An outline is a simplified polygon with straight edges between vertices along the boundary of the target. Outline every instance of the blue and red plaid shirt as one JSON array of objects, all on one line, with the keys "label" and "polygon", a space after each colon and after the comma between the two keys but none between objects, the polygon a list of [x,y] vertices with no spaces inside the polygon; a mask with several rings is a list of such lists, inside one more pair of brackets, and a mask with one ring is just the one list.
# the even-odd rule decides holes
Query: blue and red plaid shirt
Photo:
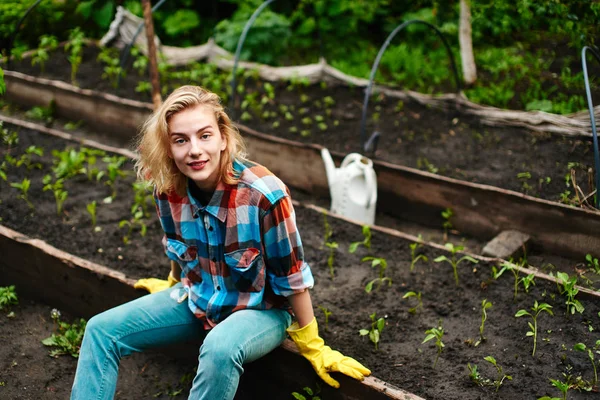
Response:
[{"label": "blue and red plaid shirt", "polygon": [[234,161],[234,169],[241,174],[237,185],[228,185],[220,182],[207,205],[203,205],[191,193],[188,180],[187,196],[181,197],[174,192],[154,194],[160,221],[165,234],[163,241],[168,258],[179,263],[182,269],[181,280],[183,287],[180,293],[173,292],[172,296],[187,300],[191,311],[204,322],[205,329],[210,329],[236,310],[249,309],[289,308],[286,297],[312,287],[314,282],[309,265],[305,262],[301,240],[296,224],[294,211],[288,189],[283,182],[263,166],[250,162]]}]

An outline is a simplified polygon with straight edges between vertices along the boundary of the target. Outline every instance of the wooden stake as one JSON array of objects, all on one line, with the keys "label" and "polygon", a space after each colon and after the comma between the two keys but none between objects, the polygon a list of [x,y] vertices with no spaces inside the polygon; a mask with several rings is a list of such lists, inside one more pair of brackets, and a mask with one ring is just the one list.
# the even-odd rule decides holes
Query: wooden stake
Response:
[{"label": "wooden stake", "polygon": [[154,110],[158,109],[162,102],[160,88],[156,52],[156,48],[154,38],[154,31],[150,0],[141,0],[143,8],[146,35],[147,39],[147,44],[149,64],[151,82],[152,86],[152,97]]}]

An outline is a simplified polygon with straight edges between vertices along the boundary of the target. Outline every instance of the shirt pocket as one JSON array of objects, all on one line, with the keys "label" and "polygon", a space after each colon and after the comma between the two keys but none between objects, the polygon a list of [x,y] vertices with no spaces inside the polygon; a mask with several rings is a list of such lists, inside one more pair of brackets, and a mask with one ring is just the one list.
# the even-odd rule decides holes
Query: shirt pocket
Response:
[{"label": "shirt pocket", "polygon": [[177,240],[171,239],[167,239],[166,248],[166,252],[169,259],[177,262],[181,266],[184,273],[186,273],[195,268],[198,264],[197,247],[192,245],[188,245],[185,243]]},{"label": "shirt pocket", "polygon": [[230,277],[235,288],[241,292],[259,292],[263,290],[265,283],[265,272],[264,261],[260,251],[255,248],[241,249],[225,254],[225,261],[230,271]]}]

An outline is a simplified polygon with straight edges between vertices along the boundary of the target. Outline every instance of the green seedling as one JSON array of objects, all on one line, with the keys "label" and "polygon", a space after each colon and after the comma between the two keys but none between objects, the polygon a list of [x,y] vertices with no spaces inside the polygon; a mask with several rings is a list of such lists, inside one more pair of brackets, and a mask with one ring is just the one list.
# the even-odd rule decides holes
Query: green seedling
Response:
[{"label": "green seedling", "polygon": [[10,306],[18,304],[18,297],[14,285],[4,287],[0,287],[0,310],[4,310],[9,308]]},{"label": "green seedling", "polygon": [[104,175],[104,171],[100,171],[96,166],[97,162],[97,157],[106,157],[106,151],[82,147],[80,150],[84,154],[86,166],[83,172],[85,173],[90,181],[99,181]]},{"label": "green seedling", "polygon": [[534,280],[535,276],[533,273],[521,278],[519,281],[523,286],[523,289],[524,287],[526,293],[528,293],[529,288],[534,285],[535,285],[535,281]]},{"label": "green seedling", "polygon": [[422,254],[416,254],[416,250],[424,245],[420,242],[422,241],[422,237],[419,233],[418,238],[419,242],[414,242],[409,245],[411,253],[411,257],[410,272],[414,271],[415,265],[420,259],[424,262],[428,262],[428,258],[426,255]]},{"label": "green seedling", "polygon": [[486,339],[484,336],[484,326],[487,319],[487,310],[491,308],[492,307],[492,303],[487,301],[487,299],[484,299],[481,304],[481,312],[482,310],[481,322],[479,330],[480,334],[480,338],[475,344],[475,346],[477,346],[481,343],[485,341]]},{"label": "green seedling", "polygon": [[147,227],[143,219],[143,211],[136,211],[130,220],[121,220],[119,223],[119,227],[120,229],[126,226],[128,229],[127,233],[123,236],[123,240],[124,244],[129,244],[131,239],[131,235],[136,228],[139,228],[141,237],[145,237],[147,231]]},{"label": "green seedling", "polygon": [[410,314],[416,314],[418,308],[424,309],[423,308],[422,296],[421,292],[408,291],[403,297],[403,299],[408,299],[412,297],[416,298],[418,302],[416,306],[411,308],[408,310]]},{"label": "green seedling", "polygon": [[444,233],[444,241],[448,241],[448,232],[453,228],[453,224],[450,220],[454,215],[454,214],[452,210],[453,209],[447,208],[445,210],[441,212],[441,215],[444,221],[442,224],[442,226]]},{"label": "green seedling", "polygon": [[293,392],[291,393],[295,400],[318,400],[322,399],[317,395],[319,394],[321,390],[320,386],[317,385],[316,390],[313,391],[310,387],[304,387],[303,390],[303,394],[297,392]]},{"label": "green seedling", "polygon": [[329,317],[331,316],[332,312],[325,307],[319,305],[318,308],[324,313],[325,323],[325,331],[328,331],[328,327]]},{"label": "green seedling", "polygon": [[365,291],[370,294],[374,283],[378,282],[377,291],[383,283],[387,281],[389,287],[393,283],[391,278],[385,276],[385,271],[387,267],[387,262],[384,258],[380,258],[368,256],[369,257],[364,257],[361,261],[365,262],[370,260],[372,268],[379,267],[379,274],[378,278],[376,278],[367,283],[365,287]]},{"label": "green seedling", "polygon": [[371,248],[371,244],[372,234],[369,226],[367,225],[363,225],[362,228],[363,240],[358,242],[352,242],[349,246],[349,252],[351,253],[355,253],[358,247],[358,246],[362,245],[368,250],[372,249]]},{"label": "green seedling", "polygon": [[510,262],[504,262],[500,265],[501,269],[500,268],[499,272],[495,266],[492,267],[493,278],[497,280],[504,272],[508,270],[511,271],[514,277],[514,291],[513,300],[517,301],[516,300],[518,291],[519,277],[519,269],[515,265]]},{"label": "green seedling", "polygon": [[120,66],[120,62],[118,50],[116,48],[108,47],[104,47],[100,52],[96,60],[106,65],[103,70],[102,79],[107,79],[110,83],[113,88],[117,88],[120,77],[125,77],[126,74],[124,69]]},{"label": "green seedling", "polygon": [[137,211],[142,211],[145,218],[150,217],[149,208],[149,203],[153,203],[153,198],[152,194],[153,186],[149,182],[145,181],[138,181],[133,183],[134,198],[134,202],[131,207],[131,213],[133,214]]},{"label": "green seedling", "polygon": [[45,175],[43,178],[43,185],[44,183],[43,191],[47,191],[49,190],[53,192],[55,198],[57,213],[58,216],[62,213],[64,203],[68,195],[68,192],[64,190],[63,184],[65,180],[61,179],[58,179],[53,183],[51,175]]},{"label": "green seedling", "polygon": [[69,38],[69,42],[65,46],[65,51],[69,53],[68,60],[71,65],[71,83],[77,87],[76,76],[79,68],[82,62],[82,57],[84,42],[84,34],[78,26],[70,31]]},{"label": "green seedling", "polygon": [[90,214],[91,218],[92,227],[96,227],[97,217],[97,202],[94,200],[86,205],[86,209],[89,214]]},{"label": "green seedling", "polygon": [[34,205],[31,202],[28,197],[28,192],[30,188],[31,181],[27,178],[25,178],[19,183],[10,183],[10,186],[20,190],[21,193],[18,197],[26,202],[30,209],[34,209]]},{"label": "green seedling", "polygon": [[497,393],[503,382],[505,379],[510,380],[512,380],[512,376],[504,374],[503,372],[503,368],[499,365],[497,363],[494,357],[490,356],[487,356],[483,359],[491,363],[496,368],[497,372],[497,379],[493,381],[493,385],[495,386]]},{"label": "green seedling", "polygon": [[56,114],[56,110],[55,101],[52,99],[47,107],[39,106],[32,107],[30,110],[26,111],[25,115],[30,118],[44,122],[47,125],[51,125],[55,118]]},{"label": "green seedling", "polygon": [[600,340],[597,340],[594,347],[592,348],[587,347],[584,343],[577,343],[573,348],[574,350],[583,352],[587,352],[593,368],[594,374],[594,379],[592,383],[595,385],[598,383],[597,368],[595,363],[594,352],[600,355]]},{"label": "green seedling", "polygon": [[86,322],[83,318],[71,324],[64,322],[60,320],[61,314],[56,308],[51,311],[51,316],[54,322],[56,328],[54,333],[49,337],[41,341],[44,345],[57,348],[50,351],[49,355],[56,358],[60,355],[70,355],[75,358],[78,358],[81,344],[83,338]]},{"label": "green seedling", "polygon": [[444,334],[444,330],[441,324],[441,321],[439,321],[438,326],[432,328],[425,331],[426,336],[422,342],[422,344],[427,342],[435,338],[435,344],[437,351],[436,357],[434,361],[433,368],[435,369],[438,360],[445,346],[442,340]]},{"label": "green seedling", "polygon": [[457,271],[458,266],[462,261],[467,261],[477,265],[478,261],[470,256],[466,255],[457,260],[456,255],[459,251],[464,250],[464,246],[455,246],[451,243],[446,243],[445,246],[451,254],[451,259],[443,255],[438,257],[434,259],[434,262],[439,263],[445,261],[449,263],[452,266],[456,285],[458,286],[459,284],[458,269]]},{"label": "green seedling", "polygon": [[593,257],[591,254],[586,254],[585,258],[587,262],[587,266],[591,269],[597,274],[600,274],[600,264],[598,258]]},{"label": "green seedling", "polygon": [[376,313],[374,313],[369,316],[371,320],[371,327],[369,330],[365,329],[361,329],[358,333],[362,336],[368,335],[373,344],[374,342],[375,350],[378,350],[378,344],[380,340],[381,333],[385,325],[385,319],[383,318],[376,319]]},{"label": "green seedling", "polygon": [[324,233],[324,244],[328,243],[333,235],[333,231],[328,221],[326,213],[323,213]]},{"label": "green seedling", "polygon": [[[133,68],[137,71],[139,76],[143,76],[146,73],[149,61],[147,57],[136,47],[132,47],[131,51],[131,55],[134,57]],[[195,81],[198,79],[193,79],[191,80]]]},{"label": "green seedling", "polygon": [[122,165],[127,161],[127,157],[121,156],[107,156],[103,157],[103,161],[107,163],[106,168],[106,183],[111,189],[111,198],[115,199],[117,194],[116,185],[117,178],[126,176],[126,172],[121,169]]},{"label": "green seedling", "polygon": [[335,273],[334,269],[335,253],[336,249],[339,247],[337,242],[326,242],[325,245],[329,250],[329,252],[327,260],[327,266],[328,266],[331,278],[334,279]]},{"label": "green seedling", "polygon": [[42,169],[43,167],[41,163],[37,162],[33,162],[32,155],[43,156],[43,149],[39,147],[31,145],[25,150],[25,154],[23,154],[18,158],[14,158],[7,154],[5,160],[10,164],[17,167],[25,166],[28,171],[35,169]]},{"label": "green seedling", "polygon": [[478,370],[478,366],[476,364],[470,365],[472,364],[468,363],[467,366],[469,373],[468,377],[470,378],[472,382],[479,386],[484,386],[490,384],[490,380],[482,377]]},{"label": "green seedling", "polygon": [[[569,383],[567,382],[563,382],[557,379],[552,379],[550,378],[552,385],[556,387],[561,392],[562,396],[562,400],[566,400],[567,398],[567,393],[569,389]],[[561,398],[551,398],[547,396],[542,397],[538,400],[556,399],[561,400]]]},{"label": "green seedling", "polygon": [[530,172],[526,171],[517,174],[517,179],[519,179],[522,183],[522,189],[524,193],[528,193],[532,188],[528,181],[532,178],[532,176]]},{"label": "green seedling", "polygon": [[52,35],[41,35],[40,40],[39,47],[34,52],[31,58],[31,65],[33,66],[39,63],[40,67],[40,72],[43,74],[45,71],[45,64],[48,60],[49,56],[48,52],[55,50],[58,46],[58,41],[56,37]]},{"label": "green seedling", "polygon": [[561,286],[560,293],[566,297],[567,313],[573,315],[576,311],[581,314],[585,308],[575,297],[578,294],[579,290],[576,286],[577,284],[577,276],[573,275],[571,278],[567,273],[561,272],[557,272],[557,278],[561,281],[560,288]]},{"label": "green seedling", "polygon": [[62,179],[66,180],[80,174],[85,174],[86,170],[83,163],[86,161],[86,155],[84,151],[77,151],[73,149],[66,149],[63,151],[52,150],[52,154],[54,158],[54,162],[53,171],[56,179]]},{"label": "green seedling", "polygon": [[534,313],[530,313],[524,309],[519,310],[515,315],[515,317],[530,316],[533,321],[533,325],[531,322],[527,322],[530,329],[526,334],[526,336],[533,336],[533,347],[532,356],[536,355],[535,354],[537,342],[537,319],[540,313],[544,311],[552,315],[553,315],[551,308],[553,307],[546,303],[537,304],[539,303],[535,299],[534,305],[531,309]]},{"label": "green seedling", "polygon": [[14,131],[10,131],[7,129],[3,127],[3,121],[0,121],[0,141],[10,149],[11,148],[16,146],[19,142],[19,138],[18,133]]}]

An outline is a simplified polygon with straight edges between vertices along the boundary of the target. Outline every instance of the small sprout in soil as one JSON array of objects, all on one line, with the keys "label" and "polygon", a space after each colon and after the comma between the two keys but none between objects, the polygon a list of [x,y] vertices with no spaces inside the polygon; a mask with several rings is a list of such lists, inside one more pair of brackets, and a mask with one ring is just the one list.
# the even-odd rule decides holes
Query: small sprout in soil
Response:
[{"label": "small sprout in soil", "polygon": [[520,281],[519,278],[519,270],[513,263],[509,261],[510,262],[504,262],[500,265],[501,269],[499,270],[493,265],[492,270],[493,276],[496,280],[507,270],[511,271],[514,277],[514,291],[513,300],[516,301],[518,290],[518,285]]},{"label": "small sprout in soil", "polygon": [[291,112],[287,111],[286,111],[284,115],[285,120],[289,121],[293,121],[294,119],[293,114]]},{"label": "small sprout in soil", "polygon": [[57,179],[68,179],[77,175],[85,173],[84,163],[86,159],[85,151],[77,151],[73,149],[66,149],[63,151],[53,150],[52,152],[54,159],[54,164],[53,171]]},{"label": "small sprout in soil", "polygon": [[503,382],[505,379],[512,380],[512,376],[504,374],[503,372],[503,368],[499,365],[497,363],[494,357],[490,356],[487,356],[483,359],[489,362],[496,367],[497,373],[497,379],[493,381],[493,385],[495,386],[497,393]]},{"label": "small sprout in soil", "polygon": [[116,198],[116,182],[117,178],[126,176],[126,172],[121,169],[122,165],[127,161],[127,157],[121,156],[107,156],[103,157],[103,161],[107,163],[106,179],[106,183],[111,189],[111,196],[113,199]]},{"label": "small sprout in soil", "polygon": [[329,108],[335,105],[335,100],[330,96],[325,96],[322,100],[325,107]]},{"label": "small sprout in soil", "polygon": [[468,377],[470,378],[472,382],[479,386],[483,386],[488,385],[490,384],[490,380],[481,376],[478,370],[478,366],[476,364],[470,365],[472,364],[468,363],[467,366],[469,373]]},{"label": "small sprout in soil", "polygon": [[304,125],[312,125],[313,121],[310,117],[304,117],[303,119],[302,117],[301,123]]},{"label": "small sprout in soil", "polygon": [[352,242],[349,246],[349,252],[354,254],[360,245],[364,245],[366,249],[370,251],[371,247],[371,243],[372,235],[370,228],[368,225],[363,225],[362,228],[363,240],[358,242]]},{"label": "small sprout in soil", "polygon": [[483,299],[481,306],[482,315],[481,316],[481,322],[479,330],[480,334],[480,339],[476,342],[475,342],[474,346],[478,346],[478,345],[486,340],[485,336],[484,335],[484,328],[485,322],[487,319],[487,310],[492,307],[492,303],[487,301],[487,299]]},{"label": "small sprout in soil", "polygon": [[94,200],[86,205],[86,209],[89,214],[90,214],[92,227],[96,227],[97,217],[97,202]]},{"label": "small sprout in soil", "polygon": [[416,306],[411,308],[407,311],[411,314],[416,314],[416,313],[419,308],[423,309],[422,295],[421,292],[408,291],[403,297],[403,299],[408,299],[415,296],[418,302]]},{"label": "small sprout in soil", "polygon": [[594,378],[591,384],[595,385],[598,383],[597,368],[595,362],[594,355],[594,351],[600,354],[600,340],[597,340],[594,347],[592,348],[587,347],[584,343],[577,343],[573,348],[574,350],[583,352],[587,352],[593,368],[594,374]]},{"label": "small sprout in soil", "polygon": [[327,124],[323,122],[319,122],[317,125],[318,129],[322,131],[326,131],[328,128]]},{"label": "small sprout in soil", "polygon": [[25,115],[30,118],[41,121],[48,125],[52,124],[55,118],[56,113],[56,109],[54,100],[51,100],[47,107],[40,106],[36,106],[27,111]]},{"label": "small sprout in soil", "polygon": [[276,129],[280,127],[280,121],[274,121],[271,126],[274,129]]},{"label": "small sprout in soil", "polygon": [[298,128],[295,126],[290,127],[288,130],[290,133],[296,133],[298,132]]},{"label": "small sprout in soil", "polygon": [[68,194],[64,189],[63,185],[64,181],[63,179],[58,179],[52,183],[51,180],[51,175],[45,175],[43,179],[44,186],[43,191],[51,190],[54,194],[56,205],[57,215],[60,215],[62,213],[64,202],[66,201]]},{"label": "small sprout in soil", "polygon": [[333,235],[333,231],[330,224],[329,224],[326,213],[323,213],[324,233],[324,244],[328,243],[332,236]]},{"label": "small sprout in soil", "polygon": [[14,285],[4,287],[0,287],[0,310],[4,310],[9,308],[10,306],[18,304],[18,297]]},{"label": "small sprout in soil", "polygon": [[131,214],[134,214],[136,211],[141,210],[146,218],[150,217],[149,209],[149,204],[153,204],[152,192],[153,188],[149,182],[145,181],[138,181],[133,183],[134,201],[131,207]]},{"label": "small sprout in soil", "polygon": [[10,131],[7,129],[3,127],[3,121],[0,121],[0,137],[3,144],[10,148],[16,146],[19,142],[19,138],[18,133],[14,131]]},{"label": "small sprout in soil", "polygon": [[442,226],[444,233],[444,241],[447,241],[449,229],[450,231],[453,227],[453,225],[450,220],[454,215],[454,214],[452,210],[453,209],[447,208],[445,210],[441,212],[441,215],[444,221],[442,225]]},{"label": "small sprout in soil", "polygon": [[380,258],[368,256],[363,258],[362,261],[371,261],[371,268],[379,267],[379,277],[374,279],[367,283],[365,287],[365,291],[369,294],[372,290],[373,284],[378,281],[377,291],[383,283],[387,281],[389,287],[393,283],[391,278],[385,276],[385,271],[387,267],[387,262],[384,258]]},{"label": "small sprout in soil", "polygon": [[370,340],[375,346],[375,350],[378,350],[378,344],[380,340],[381,333],[385,325],[385,319],[383,318],[376,319],[376,313],[374,313],[369,316],[371,320],[371,327],[369,330],[365,329],[361,329],[358,333],[362,336],[368,335]]},{"label": "small sprout in soil", "polygon": [[404,102],[401,100],[399,100],[396,105],[394,109],[395,112],[399,112],[403,111],[404,107]]},{"label": "small sprout in soil", "polygon": [[252,120],[252,117],[250,113],[246,111],[244,111],[240,117],[241,120],[245,122]]},{"label": "small sprout in soil", "polygon": [[421,247],[423,246],[422,241],[422,237],[419,233],[418,238],[418,242],[411,243],[409,246],[411,251],[411,260],[410,271],[413,272],[415,267],[415,265],[420,259],[424,262],[428,262],[428,258],[425,254],[420,254],[416,255],[416,250]]},{"label": "small sprout in soil", "polygon": [[567,399],[567,393],[569,389],[569,383],[567,382],[563,382],[557,379],[553,379],[549,378],[553,386],[555,386],[562,394],[562,398],[557,398],[545,396],[537,400],[555,400],[553,399],[562,400],[560,399],[565,400]]},{"label": "small sprout in soil", "polygon": [[137,71],[139,76],[143,76],[146,73],[149,61],[147,57],[141,52],[139,48],[132,46],[130,54],[134,57],[133,68]]},{"label": "small sprout in soil", "polygon": [[600,263],[598,259],[594,257],[590,254],[586,254],[585,258],[587,262],[587,266],[591,269],[597,274],[600,274]]},{"label": "small sprout in soil", "polygon": [[575,297],[580,290],[576,287],[577,283],[577,276],[573,275],[571,278],[567,273],[561,272],[557,272],[557,278],[561,281],[560,290],[561,295],[565,295],[566,299],[567,313],[573,315],[576,311],[581,314],[585,309],[583,305],[577,299],[576,301]]},{"label": "small sprout in soil", "polygon": [[318,400],[322,399],[317,395],[321,392],[321,387],[317,384],[316,388],[314,391],[309,387],[304,387],[303,390],[303,394],[296,392],[292,392],[291,395],[297,400]]},{"label": "small sprout in soil", "polygon": [[333,279],[335,275],[334,267],[335,257],[335,252],[338,247],[338,243],[336,242],[326,242],[325,245],[329,250],[329,254],[327,260],[327,266],[328,266],[331,278]]},{"label": "small sprout in soil", "polygon": [[123,240],[124,244],[130,244],[131,236],[135,228],[138,227],[140,230],[140,234],[143,238],[145,236],[147,231],[147,227],[143,219],[144,216],[143,211],[140,210],[135,212],[130,220],[121,220],[119,223],[119,227],[120,229],[126,226],[128,227],[127,233],[123,236]]},{"label": "small sprout in soil", "polygon": [[325,323],[325,331],[328,331],[328,327],[329,317],[331,316],[332,312],[328,309],[326,307],[322,306],[319,305],[318,308],[324,313]]},{"label": "small sprout in soil", "polygon": [[436,357],[434,361],[433,368],[435,368],[437,364],[438,359],[442,352],[445,345],[442,340],[444,334],[444,330],[440,320],[437,327],[434,327],[425,331],[426,336],[422,342],[422,344],[434,339],[436,340],[435,344],[437,349]]},{"label": "small sprout in soil", "polygon": [[515,315],[515,317],[530,316],[533,321],[533,325],[531,322],[527,322],[530,329],[526,334],[526,336],[533,336],[533,347],[532,356],[536,355],[535,354],[537,342],[537,319],[540,313],[544,311],[552,315],[553,315],[551,308],[553,307],[546,303],[537,304],[539,303],[535,299],[534,305],[531,309],[534,314],[530,313],[524,309],[519,310]]},{"label": "small sprout in soil", "polygon": [[25,178],[19,183],[10,183],[10,186],[20,190],[21,193],[18,197],[26,202],[30,208],[32,211],[35,207],[31,202],[28,197],[28,192],[30,188],[31,181],[27,178]]},{"label": "small sprout in soil", "polygon": [[55,333],[41,342],[45,345],[57,348],[50,351],[49,355],[56,358],[60,355],[70,355],[75,358],[78,358],[79,352],[85,329],[86,321],[82,319],[71,324],[61,321],[60,319],[61,313],[56,309],[51,310],[51,316],[55,325]]},{"label": "small sprout in soil", "polygon": [[418,157],[417,160],[417,168],[422,169],[424,169],[431,173],[436,174],[439,172],[439,168],[437,168],[434,164],[430,163],[428,159],[423,157]]},{"label": "small sprout in soil", "polygon": [[458,270],[457,269],[459,264],[464,261],[468,261],[474,264],[478,264],[478,260],[466,255],[457,260],[456,257],[457,252],[464,250],[464,246],[455,246],[451,243],[446,243],[445,246],[451,253],[451,259],[443,255],[438,257],[434,259],[434,262],[439,263],[445,261],[449,263],[452,266],[456,285],[458,286],[459,284]]},{"label": "small sprout in soil", "polygon": [[522,189],[524,193],[528,193],[532,188],[530,184],[529,186],[528,180],[532,178],[532,176],[530,172],[526,171],[525,172],[521,172],[517,174],[517,179],[521,180],[522,184]]},{"label": "small sprout in soil", "polygon": [[526,293],[528,293],[529,288],[534,285],[535,285],[535,280],[534,282],[535,275],[532,273],[520,279],[520,282],[525,290]]},{"label": "small sprout in soil", "polygon": [[302,137],[307,137],[311,135],[311,131],[308,129],[304,129],[306,130],[301,130],[300,134],[301,134]]},{"label": "small sprout in soil", "polygon": [[40,72],[43,74],[45,71],[45,64],[49,57],[48,52],[55,50],[58,46],[58,41],[56,37],[52,35],[41,35],[40,40],[39,47],[35,50],[31,58],[31,65],[33,66],[39,63],[40,67]]},{"label": "small sprout in soil", "polygon": [[82,62],[82,56],[84,41],[84,34],[78,26],[70,31],[69,38],[69,42],[65,46],[65,51],[69,53],[68,60],[71,65],[71,83],[77,87],[76,77],[79,67]]}]

